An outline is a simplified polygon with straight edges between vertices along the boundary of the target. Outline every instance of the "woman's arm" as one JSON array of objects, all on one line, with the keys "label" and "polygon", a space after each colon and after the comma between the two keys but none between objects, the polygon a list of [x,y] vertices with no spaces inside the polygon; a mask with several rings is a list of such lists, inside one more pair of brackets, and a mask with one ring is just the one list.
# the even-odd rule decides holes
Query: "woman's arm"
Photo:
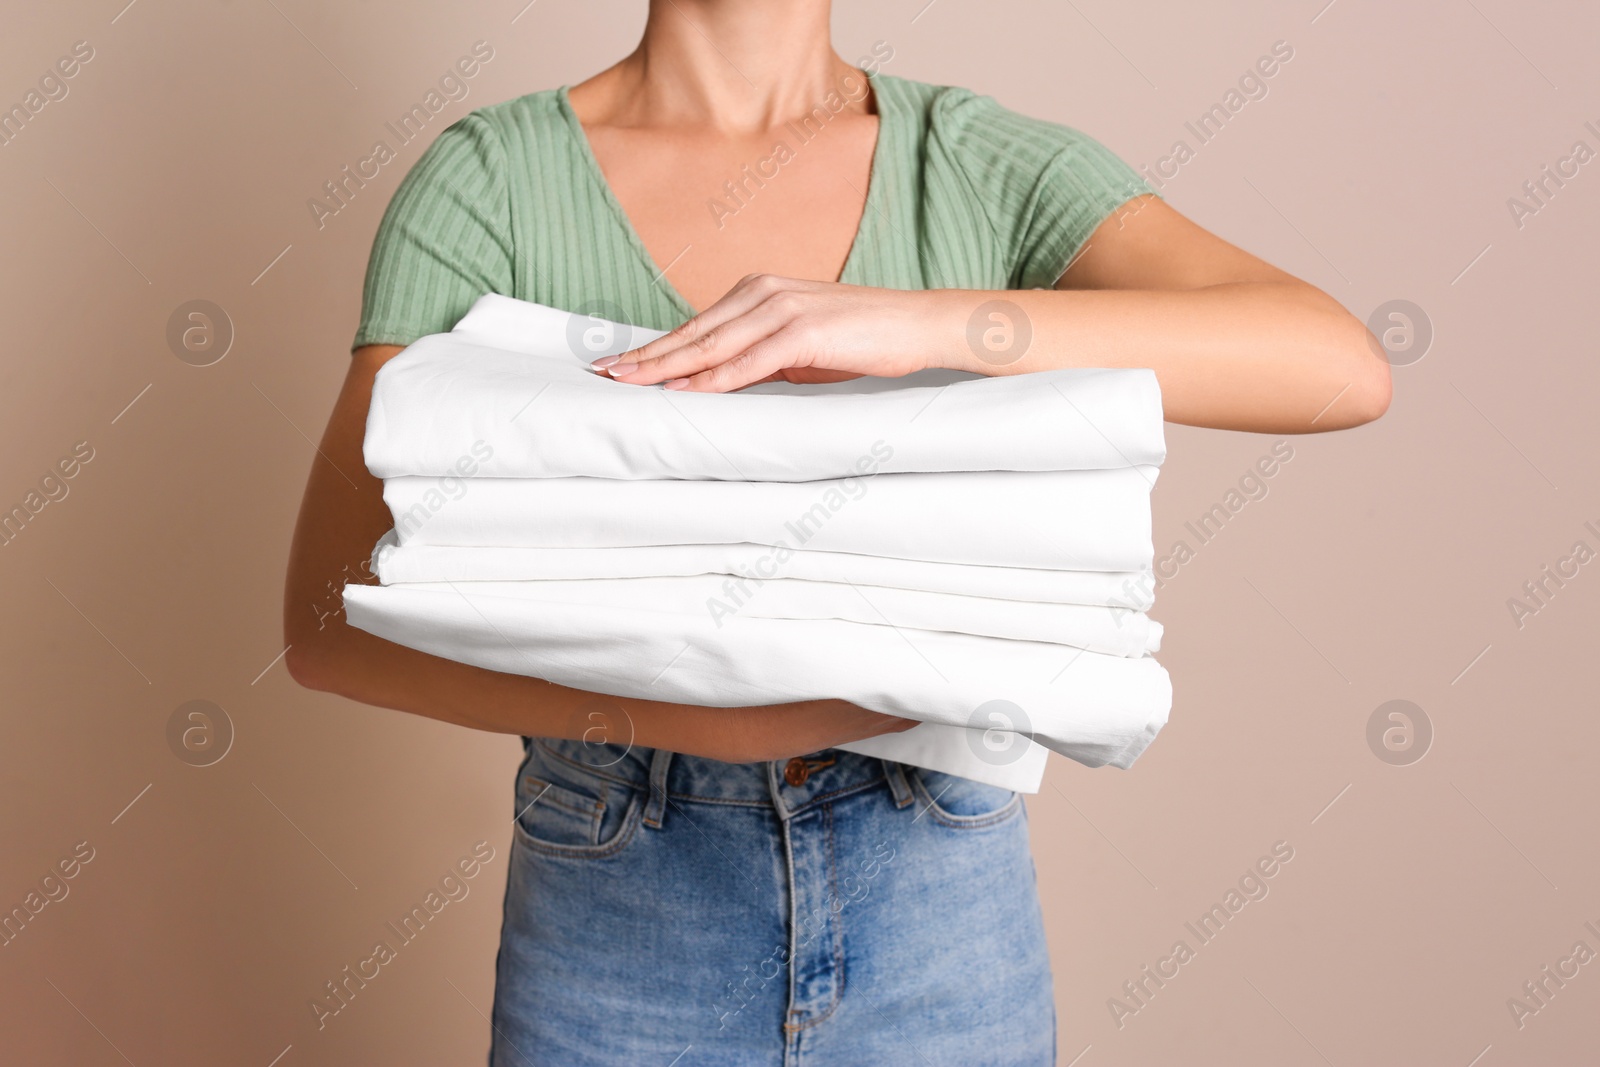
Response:
[{"label": "woman's arm", "polygon": [[[1313,432],[1354,426],[1381,417],[1390,401],[1389,367],[1367,329],[1328,295],[1211,234],[1152,196],[1132,200],[1098,227],[1052,291],[888,290],[760,276],[748,278],[712,307],[666,336],[614,361],[608,370],[621,381],[706,391],[727,391],[777,376],[796,381],[834,380],[859,374],[896,376],[932,366],[996,375],[1083,366],[1152,368],[1160,381],[1167,420],[1193,425],[1271,433]],[[1013,340],[1026,334],[1032,335],[1025,350]],[[1012,306],[985,308],[1000,299]]]},{"label": "woman's arm", "polygon": [[375,345],[357,349],[312,467],[291,547],[284,615],[287,669],[300,685],[336,693],[358,701],[494,732],[658,747],[734,762],[775,759],[813,752],[843,742],[909,728],[911,721],[873,713],[836,699],[757,708],[714,708],[602,696],[532,678],[491,671],[408,649],[347,625],[338,592],[347,580],[371,580],[366,567],[374,543],[393,524],[382,498],[382,483],[367,471],[361,450],[375,373],[400,347]]}]

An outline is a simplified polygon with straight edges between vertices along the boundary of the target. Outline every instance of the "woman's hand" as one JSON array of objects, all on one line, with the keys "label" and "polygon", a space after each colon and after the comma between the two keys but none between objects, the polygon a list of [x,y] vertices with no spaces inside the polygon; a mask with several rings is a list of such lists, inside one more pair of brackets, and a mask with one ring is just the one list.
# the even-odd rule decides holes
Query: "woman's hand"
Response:
[{"label": "woman's hand", "polygon": [[899,377],[933,365],[951,334],[936,311],[937,294],[808,281],[756,273],[745,278],[712,306],[664,336],[630,352],[597,361],[593,366],[626,383],[708,392],[727,392],[772,379],[808,383],[840,381],[861,376]]},{"label": "woman's hand", "polygon": [[1366,327],[1330,296],[1209,233],[1151,195],[1132,200],[1098,226],[1052,289],[896,291],[752,274],[706,311],[642,348],[594,364],[622,382],[722,393],[775,379],[809,384],[863,376],[896,377],[934,366],[991,377],[1076,367],[1150,368],[1158,378],[1166,421],[1262,433],[1305,433],[1339,429],[1376,420],[1389,406],[1392,386],[1386,353]]}]

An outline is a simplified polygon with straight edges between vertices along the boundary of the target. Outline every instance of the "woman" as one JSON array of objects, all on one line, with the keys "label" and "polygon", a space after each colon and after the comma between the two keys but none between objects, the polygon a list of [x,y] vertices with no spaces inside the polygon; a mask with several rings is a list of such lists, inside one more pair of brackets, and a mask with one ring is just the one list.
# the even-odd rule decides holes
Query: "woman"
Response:
[{"label": "woman", "polygon": [[365,702],[525,738],[493,1019],[493,1064],[1051,1064],[1055,1011],[1021,799],[1005,790],[831,748],[911,724],[833,700],[733,710],[604,697],[434,658],[347,627],[315,607],[391,524],[360,450],[374,372],[406,343],[449,327],[486,290],[674,331],[602,367],[623,382],[720,392],[775,378],[814,383],[943,367],[996,375],[1078,366],[1147,366],[1156,372],[1172,422],[1282,434],[1336,429],[1376,419],[1389,404],[1389,374],[1364,328],[1327,295],[1202,230],[1166,205],[1125,165],[1084,134],[1007,111],[985,97],[877,74],[869,81],[830,48],[828,0],[654,0],[636,52],[584,83],[483,108],[444,131],[398,189],[375,241],[353,360],[310,478],[292,553],[286,605],[288,664],[298,682]]}]

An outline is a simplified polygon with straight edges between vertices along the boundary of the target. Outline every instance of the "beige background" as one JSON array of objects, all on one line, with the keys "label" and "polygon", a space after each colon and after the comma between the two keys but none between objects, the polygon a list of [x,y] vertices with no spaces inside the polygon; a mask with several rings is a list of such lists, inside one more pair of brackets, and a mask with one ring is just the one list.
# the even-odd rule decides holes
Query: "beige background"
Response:
[{"label": "beige background", "polygon": [[[1056,763],[1030,811],[1057,980],[1063,1064],[1555,1064],[1600,1058],[1600,961],[1588,965],[1519,1030],[1505,1002],[1600,923],[1594,659],[1600,563],[1585,567],[1519,629],[1505,603],[1599,524],[1593,312],[1600,229],[1600,163],[1590,164],[1519,230],[1505,201],[1600,125],[1599,16],[1556,2],[1150,4],[918,1],[841,5],[838,49],[852,60],[881,38],[896,50],[887,72],[973,87],[1021,110],[1087,129],[1136,165],[1151,163],[1277,39],[1295,56],[1164,191],[1205,226],[1326,288],[1362,318],[1391,298],[1420,304],[1438,334],[1422,362],[1397,369],[1393,410],[1376,426],[1293,442],[1294,458],[1159,593],[1176,703],[1167,732],[1131,773]],[[632,47],[643,5],[565,0],[317,4],[296,0],[102,0],[8,6],[0,45],[0,103],[16,102],[79,39],[96,55],[0,154],[0,299],[7,335],[0,413],[0,506],[17,504],[56,460],[87,439],[95,457],[0,555],[4,911],[81,840],[95,857],[0,955],[0,1060],[39,1065],[482,1063],[518,743],[298,690],[277,660],[284,558],[310,455],[344,369],[367,249],[385,202],[422,147],[415,143],[319,232],[304,203],[479,38],[496,56],[426,135],[472,107],[584,77]],[[498,850],[483,876],[321,1033],[306,1002],[480,838]],[[1174,428],[1155,504],[1162,551],[1274,445],[1271,438]],[[1295,856],[1225,930],[1119,1029],[1106,1005],[1278,840]],[[238,334],[226,359],[205,369],[179,362],[164,340],[169,314],[195,297],[221,304]],[[167,747],[167,718],[191,698],[220,703],[237,732],[227,757],[206,769],[184,765]],[[1397,697],[1420,704],[1436,732],[1426,759],[1393,767],[1368,749],[1368,716]]]}]

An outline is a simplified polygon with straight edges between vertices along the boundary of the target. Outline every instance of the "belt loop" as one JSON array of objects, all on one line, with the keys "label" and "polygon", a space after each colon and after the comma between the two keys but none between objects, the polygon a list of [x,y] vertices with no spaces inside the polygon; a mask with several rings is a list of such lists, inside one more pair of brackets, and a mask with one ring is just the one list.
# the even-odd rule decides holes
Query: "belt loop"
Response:
[{"label": "belt loop", "polygon": [[887,781],[897,808],[903,808],[911,804],[915,798],[907,778],[904,765],[897,762],[884,759],[883,764]]},{"label": "belt loop", "polygon": [[667,801],[667,776],[673,753],[668,750],[658,748],[653,751],[649,779],[649,798],[642,821],[646,826],[656,829],[661,828],[665,808]]}]

